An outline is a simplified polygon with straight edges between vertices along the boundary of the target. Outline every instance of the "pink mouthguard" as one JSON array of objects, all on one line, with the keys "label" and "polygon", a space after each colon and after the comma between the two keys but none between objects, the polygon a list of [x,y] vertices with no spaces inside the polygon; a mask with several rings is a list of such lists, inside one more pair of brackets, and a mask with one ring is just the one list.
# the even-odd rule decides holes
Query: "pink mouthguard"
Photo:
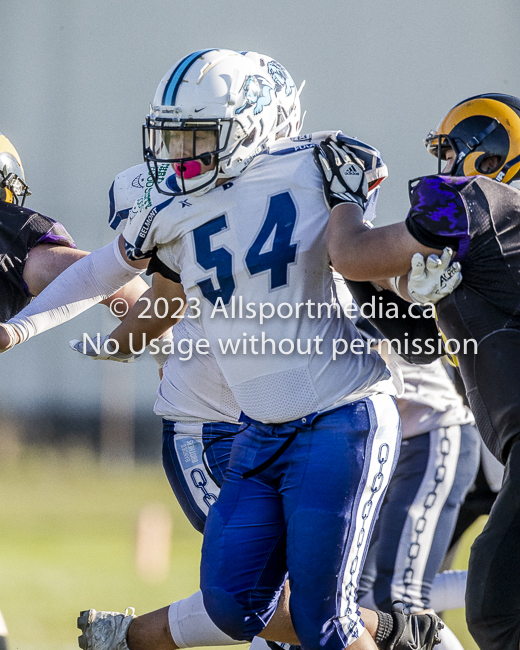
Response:
[{"label": "pink mouthguard", "polygon": [[179,163],[174,163],[173,166],[175,173],[178,177],[181,177],[181,171],[184,179],[190,179],[200,174],[201,172],[201,163],[196,160],[188,161],[181,164]]}]

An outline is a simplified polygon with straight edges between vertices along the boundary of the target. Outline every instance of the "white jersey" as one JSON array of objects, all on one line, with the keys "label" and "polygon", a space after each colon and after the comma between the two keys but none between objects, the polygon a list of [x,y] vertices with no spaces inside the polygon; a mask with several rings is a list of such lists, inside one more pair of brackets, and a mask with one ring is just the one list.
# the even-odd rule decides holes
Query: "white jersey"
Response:
[{"label": "white jersey", "polygon": [[[170,355],[163,368],[163,376],[158,388],[154,412],[163,418],[179,422],[203,423],[208,422],[223,422],[234,423],[238,422],[241,411],[224,379],[213,354],[209,350],[207,354],[193,354],[189,360],[177,354]],[[110,203],[109,225],[118,233],[122,233],[127,223],[130,212],[138,210],[140,206],[151,206],[153,201],[157,202],[161,195],[157,192],[146,163],[142,163],[118,174],[113,183],[109,193]],[[185,338],[194,342],[203,338],[203,332],[197,322],[187,318],[182,320],[173,328],[174,340],[178,342]],[[161,169],[164,177],[168,174],[173,175],[170,165],[164,165]]]},{"label": "white jersey", "polygon": [[409,364],[395,352],[391,352],[390,361],[397,362],[402,372],[404,383],[404,391],[397,401],[402,423],[402,435],[404,439],[428,432],[441,427],[474,423],[473,415],[469,408],[464,405],[440,359],[426,365]]},{"label": "white jersey", "polygon": [[[163,377],[159,385],[154,411],[158,415],[166,419],[181,422],[219,422],[238,423],[241,411],[212,353],[209,349],[207,354],[193,354],[190,359],[182,360],[179,354],[171,354],[163,368]],[[187,318],[180,321],[174,328],[174,338],[177,343],[184,338],[194,342],[203,339],[204,335],[198,324]]]},{"label": "white jersey", "polygon": [[341,310],[333,308],[337,301],[325,243],[325,234],[329,213],[323,198],[321,175],[313,159],[312,147],[329,133],[278,142],[270,153],[258,156],[244,174],[201,196],[166,197],[157,193],[154,201],[139,199],[130,212],[124,235],[128,257],[135,260],[157,255],[158,261],[180,278],[204,336],[209,342],[217,363],[241,410],[251,418],[266,422],[284,422],[359,399],[378,390],[393,392],[388,370],[378,355],[357,346],[356,352],[338,353],[360,339],[358,332]]}]

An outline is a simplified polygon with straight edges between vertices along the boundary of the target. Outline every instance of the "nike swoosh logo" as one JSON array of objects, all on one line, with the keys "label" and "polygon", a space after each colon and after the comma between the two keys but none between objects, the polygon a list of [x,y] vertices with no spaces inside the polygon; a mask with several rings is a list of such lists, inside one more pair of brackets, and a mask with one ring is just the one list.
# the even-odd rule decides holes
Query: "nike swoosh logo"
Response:
[{"label": "nike swoosh logo", "polygon": [[194,112],[197,113],[203,110],[205,110],[206,107],[204,107],[200,109],[194,109]]}]

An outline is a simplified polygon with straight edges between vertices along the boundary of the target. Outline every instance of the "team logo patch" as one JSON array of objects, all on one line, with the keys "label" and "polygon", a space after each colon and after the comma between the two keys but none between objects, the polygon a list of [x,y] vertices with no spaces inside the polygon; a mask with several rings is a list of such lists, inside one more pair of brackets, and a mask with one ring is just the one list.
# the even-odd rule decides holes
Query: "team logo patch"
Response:
[{"label": "team logo patch", "polygon": [[189,469],[202,463],[202,445],[196,439],[189,437],[184,438],[179,438],[179,443],[177,447],[178,451],[178,456],[183,469]]},{"label": "team logo patch", "polygon": [[144,184],[144,175],[140,174],[133,179],[131,185],[132,187],[140,189],[144,189],[145,185]]}]

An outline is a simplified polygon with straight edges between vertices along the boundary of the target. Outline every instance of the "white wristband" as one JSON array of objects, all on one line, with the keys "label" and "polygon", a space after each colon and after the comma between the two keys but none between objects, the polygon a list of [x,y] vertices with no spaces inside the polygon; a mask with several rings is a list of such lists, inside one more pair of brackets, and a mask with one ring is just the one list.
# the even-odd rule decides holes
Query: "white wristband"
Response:
[{"label": "white wristband", "polygon": [[397,276],[395,277],[389,278],[388,280],[394,291],[398,296],[404,299],[399,289],[400,277],[401,276]]},{"label": "white wristband", "polygon": [[15,328],[13,326],[6,323],[2,323],[1,325],[5,330],[9,338],[10,342],[8,346],[4,351],[4,352],[9,350],[13,348],[16,344],[15,342],[17,338],[16,334],[17,332]]}]

